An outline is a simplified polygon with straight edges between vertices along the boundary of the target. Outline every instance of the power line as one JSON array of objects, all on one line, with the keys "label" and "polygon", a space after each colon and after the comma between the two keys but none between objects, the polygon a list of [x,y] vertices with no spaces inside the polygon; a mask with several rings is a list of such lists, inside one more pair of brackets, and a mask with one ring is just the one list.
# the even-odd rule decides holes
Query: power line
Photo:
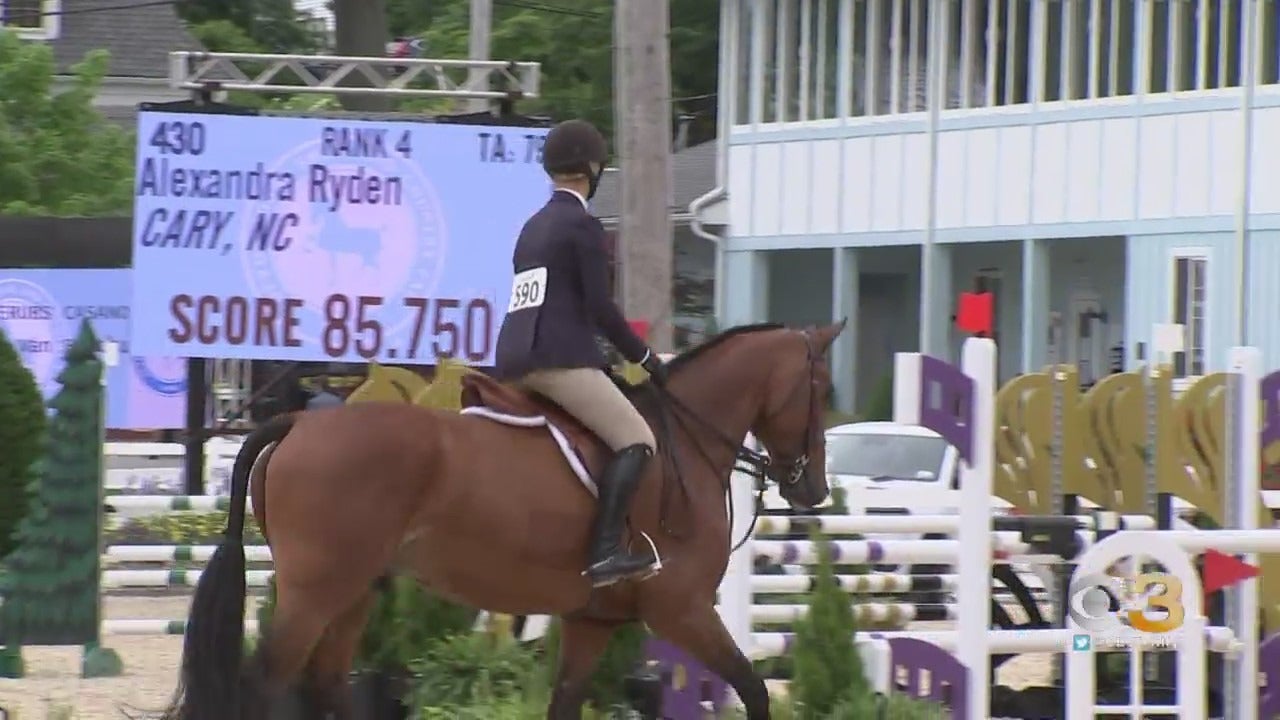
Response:
[{"label": "power line", "polygon": [[495,4],[515,8],[532,10],[542,12],[593,19],[602,19],[606,16],[598,11],[579,9],[547,4],[530,0],[494,0]]},{"label": "power line", "polygon": [[118,11],[124,11],[154,7],[175,5],[182,0],[138,0],[140,1],[114,5],[47,11],[12,11],[6,14],[5,21],[11,23],[20,20],[27,20],[55,16],[66,16]]},{"label": "power line", "polygon": [[[116,12],[155,7],[176,5],[185,0],[138,0],[132,2],[92,7],[43,11],[32,11],[10,10],[5,14],[4,21],[11,23],[18,21],[55,16],[67,16],[109,12]],[[494,0],[495,4],[508,7],[592,19],[603,19],[606,15],[599,11],[577,9],[527,0]],[[7,9],[7,5],[0,6]]]},{"label": "power line", "polygon": [[[24,11],[10,10],[5,17],[5,21],[12,23],[21,20],[29,20],[54,16],[67,16],[109,12],[118,12],[155,7],[176,5],[185,0],[137,0],[132,2],[92,7],[44,11]],[[585,10],[548,4],[531,0],[494,0],[495,4],[508,7],[592,19],[602,19],[606,16],[600,11]]]}]

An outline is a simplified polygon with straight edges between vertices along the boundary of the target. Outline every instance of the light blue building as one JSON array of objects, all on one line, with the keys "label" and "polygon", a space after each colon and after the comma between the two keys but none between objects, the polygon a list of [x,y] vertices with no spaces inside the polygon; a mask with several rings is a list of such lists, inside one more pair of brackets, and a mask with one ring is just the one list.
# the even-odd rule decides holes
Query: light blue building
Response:
[{"label": "light blue building", "polygon": [[[955,354],[963,338],[951,321],[956,293],[981,287],[995,292],[1001,379],[1056,361],[1078,363],[1085,381],[1148,358],[1153,324],[1183,324],[1186,350],[1173,360],[1185,376],[1223,368],[1227,347],[1242,343],[1263,347],[1269,367],[1280,367],[1280,281],[1280,101],[1277,3],[1237,0],[722,0],[720,187],[693,204],[696,229],[720,229],[718,309],[723,325],[770,320],[804,325],[847,315],[852,325],[835,350],[839,405],[850,410],[889,371],[895,350]],[[929,71],[934,62],[939,91],[932,94]],[[1236,230],[1247,217],[1248,240]]]}]

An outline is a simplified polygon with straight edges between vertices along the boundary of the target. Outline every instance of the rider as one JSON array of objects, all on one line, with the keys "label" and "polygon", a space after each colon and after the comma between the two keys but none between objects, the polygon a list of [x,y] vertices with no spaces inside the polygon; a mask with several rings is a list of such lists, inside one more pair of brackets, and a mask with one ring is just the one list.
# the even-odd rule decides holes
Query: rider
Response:
[{"label": "rider", "polygon": [[513,292],[496,347],[496,372],[502,378],[517,378],[522,386],[552,400],[598,436],[615,453],[598,480],[599,498],[587,573],[596,587],[649,573],[657,560],[648,548],[634,555],[621,545],[623,525],[639,480],[656,449],[654,436],[647,422],[606,373],[607,362],[596,340],[597,332],[609,340],[628,361],[640,364],[656,382],[664,381],[663,362],[633,331],[611,296],[605,232],[601,223],[588,212],[588,201],[596,192],[607,156],[607,143],[599,131],[587,121],[569,120],[556,125],[545,138],[542,163],[554,186],[550,200],[524,224],[515,247]]}]

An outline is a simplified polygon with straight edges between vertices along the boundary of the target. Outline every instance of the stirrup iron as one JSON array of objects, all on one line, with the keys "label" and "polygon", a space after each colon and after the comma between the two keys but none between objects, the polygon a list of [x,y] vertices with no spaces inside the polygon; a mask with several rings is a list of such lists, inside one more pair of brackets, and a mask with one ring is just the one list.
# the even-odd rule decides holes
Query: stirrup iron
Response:
[{"label": "stirrup iron", "polygon": [[637,582],[642,582],[655,576],[661,572],[664,566],[662,559],[654,542],[648,533],[642,531],[638,534],[648,543],[654,558],[654,562],[650,567],[650,571],[645,575],[635,580]]},{"label": "stirrup iron", "polygon": [[[643,582],[659,574],[665,566],[654,541],[648,533],[640,531],[640,535],[650,547],[654,561],[646,570],[645,574],[622,578],[618,578],[600,585],[593,584],[593,588],[608,587],[623,581]],[[588,577],[590,573],[590,567],[579,574],[583,577]],[[632,544],[627,544],[628,552]]]}]

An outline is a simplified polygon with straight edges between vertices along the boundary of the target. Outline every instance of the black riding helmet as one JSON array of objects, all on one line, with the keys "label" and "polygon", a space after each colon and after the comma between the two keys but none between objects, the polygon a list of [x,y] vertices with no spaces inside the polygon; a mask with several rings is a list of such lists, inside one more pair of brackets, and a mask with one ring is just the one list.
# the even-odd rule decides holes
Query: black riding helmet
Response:
[{"label": "black riding helmet", "polygon": [[[549,175],[581,173],[589,178],[588,200],[596,193],[608,154],[607,143],[602,134],[590,123],[584,120],[575,119],[558,123],[546,136],[542,153],[544,169]],[[599,164],[599,171],[593,172],[590,166],[591,162]]]}]

